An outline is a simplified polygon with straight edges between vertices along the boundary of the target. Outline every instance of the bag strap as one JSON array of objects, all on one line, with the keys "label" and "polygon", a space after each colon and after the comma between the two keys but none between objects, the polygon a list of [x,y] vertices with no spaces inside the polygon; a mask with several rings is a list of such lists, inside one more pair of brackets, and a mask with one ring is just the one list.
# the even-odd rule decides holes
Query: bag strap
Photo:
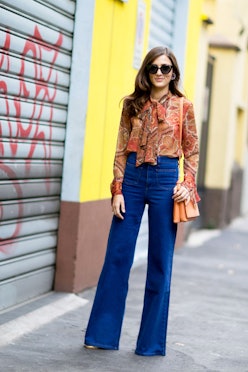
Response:
[{"label": "bag strap", "polygon": [[183,154],[182,145],[182,135],[183,117],[183,97],[180,97],[179,102],[179,143],[180,147],[179,158],[178,165],[179,163],[179,177],[177,183],[178,189],[180,188],[181,178],[181,172],[183,167],[182,158]]},{"label": "bag strap", "polygon": [[183,120],[183,97],[180,97],[179,108],[179,136],[180,150],[181,148],[179,159],[181,159],[183,153],[182,146],[182,128],[183,122],[182,124]]}]

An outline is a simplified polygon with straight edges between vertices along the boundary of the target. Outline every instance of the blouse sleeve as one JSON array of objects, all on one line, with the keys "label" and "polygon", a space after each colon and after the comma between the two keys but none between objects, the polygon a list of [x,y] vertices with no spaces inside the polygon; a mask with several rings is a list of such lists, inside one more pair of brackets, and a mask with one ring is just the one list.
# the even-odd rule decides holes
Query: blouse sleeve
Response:
[{"label": "blouse sleeve", "polygon": [[196,126],[194,113],[193,106],[191,102],[187,101],[187,104],[184,105],[183,114],[183,119],[182,142],[182,147],[184,155],[184,180],[181,184],[189,190],[191,198],[195,203],[201,200],[197,192],[196,181],[196,173],[198,168],[199,156],[199,146]]},{"label": "blouse sleeve", "polygon": [[116,150],[114,160],[113,170],[114,178],[110,186],[112,197],[118,194],[122,194],[122,184],[126,165],[127,155],[127,151],[126,151],[131,131],[131,122],[130,117],[127,112],[125,100],[124,102],[120,122],[117,140]]}]

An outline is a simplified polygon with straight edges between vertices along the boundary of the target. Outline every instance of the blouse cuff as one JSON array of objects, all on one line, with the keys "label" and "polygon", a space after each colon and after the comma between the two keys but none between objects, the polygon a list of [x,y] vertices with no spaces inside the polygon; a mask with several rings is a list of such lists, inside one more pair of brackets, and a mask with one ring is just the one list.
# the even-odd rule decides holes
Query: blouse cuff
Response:
[{"label": "blouse cuff", "polygon": [[115,195],[121,195],[122,193],[122,181],[118,180],[116,180],[114,179],[111,184],[110,186],[110,190],[112,195],[112,199]]},{"label": "blouse cuff", "polygon": [[197,191],[197,188],[195,183],[194,180],[186,178],[185,178],[183,182],[180,184],[183,186],[189,191],[190,195],[190,199],[191,199],[193,203],[198,203],[201,199]]}]

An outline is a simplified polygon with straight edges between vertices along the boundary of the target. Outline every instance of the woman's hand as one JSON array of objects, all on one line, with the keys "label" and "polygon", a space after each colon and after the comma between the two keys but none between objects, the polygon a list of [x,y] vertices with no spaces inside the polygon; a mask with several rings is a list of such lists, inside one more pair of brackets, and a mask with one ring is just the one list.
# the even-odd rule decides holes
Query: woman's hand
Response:
[{"label": "woman's hand", "polygon": [[123,220],[124,218],[122,214],[123,213],[125,213],[125,203],[124,198],[122,194],[118,194],[113,197],[112,206],[112,210],[115,216]]},{"label": "woman's hand", "polygon": [[189,203],[190,199],[189,191],[183,186],[180,186],[176,185],[173,190],[174,195],[173,196],[172,198],[177,202],[180,203],[178,202],[186,201],[186,206]]}]

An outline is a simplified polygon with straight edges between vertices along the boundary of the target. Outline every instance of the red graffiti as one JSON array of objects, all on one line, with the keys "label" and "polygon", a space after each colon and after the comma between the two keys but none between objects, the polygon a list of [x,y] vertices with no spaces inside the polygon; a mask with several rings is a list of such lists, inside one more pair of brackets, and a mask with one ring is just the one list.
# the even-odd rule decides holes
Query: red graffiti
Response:
[{"label": "red graffiti", "polygon": [[[18,199],[22,199],[22,191],[17,179],[14,169],[7,165],[4,159],[5,156],[15,158],[20,150],[20,138],[22,139],[22,143],[26,141],[29,147],[25,156],[26,165],[25,178],[27,178],[30,171],[30,160],[34,155],[38,144],[42,144],[45,174],[49,177],[49,160],[51,157],[51,149],[50,142],[52,138],[52,126],[54,114],[54,105],[57,92],[58,76],[55,66],[63,40],[63,35],[59,32],[56,42],[53,44],[46,42],[43,38],[38,26],[35,26],[33,34],[24,41],[23,49],[19,59],[20,63],[16,81],[17,87],[17,92],[13,94],[9,85],[8,74],[11,74],[11,46],[12,36],[8,29],[5,33],[5,38],[0,56],[0,68],[3,74],[0,80],[0,93],[3,97],[2,102],[3,120],[0,120],[0,169],[6,178],[12,180],[16,180],[13,184]],[[22,204],[20,203],[18,210],[18,222],[15,227],[10,231],[8,236],[2,236],[0,231],[0,239],[5,245],[20,234],[21,228],[21,219],[23,215]],[[0,197],[0,220],[4,218],[3,203],[4,195]],[[30,61],[32,61],[33,74],[32,78],[26,79],[27,69],[30,68]],[[45,133],[40,122],[44,119],[44,114],[46,122],[49,126],[49,130]],[[33,83],[34,89],[30,92],[30,81]],[[25,125],[22,120],[23,113],[25,113]],[[25,112],[26,104],[29,108],[29,113]],[[46,63],[42,63],[45,55]],[[5,135],[3,135],[4,129],[5,124]],[[5,142],[3,136],[7,138]],[[0,246],[0,251],[4,250]]]}]

